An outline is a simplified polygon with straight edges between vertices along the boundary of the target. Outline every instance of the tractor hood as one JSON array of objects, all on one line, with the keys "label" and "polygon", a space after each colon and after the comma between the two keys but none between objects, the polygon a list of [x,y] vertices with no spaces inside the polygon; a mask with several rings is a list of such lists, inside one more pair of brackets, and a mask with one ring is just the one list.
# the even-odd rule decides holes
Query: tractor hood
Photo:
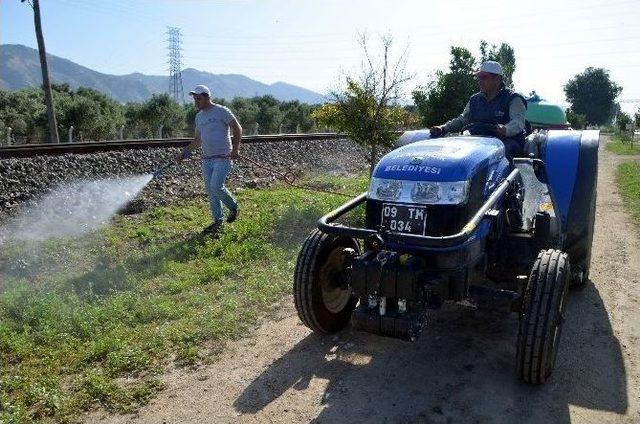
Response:
[{"label": "tractor hood", "polygon": [[499,140],[493,137],[457,136],[418,141],[404,146],[390,152],[383,157],[374,170],[372,176],[378,178],[414,181],[437,181],[448,182],[469,180],[479,171],[497,163],[504,158],[504,144]]}]

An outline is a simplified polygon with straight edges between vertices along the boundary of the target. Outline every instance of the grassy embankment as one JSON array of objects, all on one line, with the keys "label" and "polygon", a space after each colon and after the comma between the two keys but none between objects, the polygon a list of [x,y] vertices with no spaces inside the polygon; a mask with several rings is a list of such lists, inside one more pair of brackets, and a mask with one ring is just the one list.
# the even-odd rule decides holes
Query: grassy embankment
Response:
[{"label": "grassy embankment", "polygon": [[[16,268],[15,275],[0,282],[0,423],[75,421],[82,411],[97,407],[120,412],[132,411],[152,398],[162,387],[161,373],[172,363],[188,366],[212,360],[228,340],[242,336],[262,316],[268,315],[291,289],[293,269],[300,244],[319,216],[342,203],[344,198],[280,187],[261,191],[247,190],[240,192],[241,216],[237,222],[226,227],[218,241],[197,234],[209,221],[208,206],[203,198],[183,205],[158,208],[137,216],[115,218],[111,227],[81,239],[50,242],[36,246],[13,246],[0,251],[0,269],[21,255],[26,258],[26,266]],[[366,179],[323,178],[315,183],[359,194],[366,186]],[[31,266],[41,266],[41,270],[25,277]]]},{"label": "grassy embankment", "polygon": [[637,227],[640,229],[640,162],[636,161],[632,162],[627,162],[619,165],[616,174],[616,180],[624,205],[631,215]]},{"label": "grassy embankment", "polygon": [[620,155],[640,155],[640,142],[638,141],[633,142],[631,138],[627,135],[616,133],[612,135],[610,142],[606,144],[607,150]]},{"label": "grassy embankment", "polygon": [[[636,224],[640,229],[640,162],[636,161],[632,162],[626,162],[619,165],[616,172],[616,181],[626,209],[628,210]],[[611,140],[606,146],[607,150],[620,155],[640,155],[640,141],[632,141],[629,135],[616,132],[611,136]]]}]

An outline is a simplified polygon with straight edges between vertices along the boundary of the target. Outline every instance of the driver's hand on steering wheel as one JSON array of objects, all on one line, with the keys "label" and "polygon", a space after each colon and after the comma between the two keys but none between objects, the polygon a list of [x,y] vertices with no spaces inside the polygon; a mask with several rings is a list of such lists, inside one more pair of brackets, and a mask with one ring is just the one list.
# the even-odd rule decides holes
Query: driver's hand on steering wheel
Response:
[{"label": "driver's hand on steering wheel", "polygon": [[438,137],[444,134],[444,130],[442,126],[433,126],[430,128],[430,132],[431,136],[436,137]]},{"label": "driver's hand on steering wheel", "polygon": [[506,137],[506,128],[504,125],[500,124],[498,125],[496,125],[495,132],[496,130],[496,135],[499,137]]}]

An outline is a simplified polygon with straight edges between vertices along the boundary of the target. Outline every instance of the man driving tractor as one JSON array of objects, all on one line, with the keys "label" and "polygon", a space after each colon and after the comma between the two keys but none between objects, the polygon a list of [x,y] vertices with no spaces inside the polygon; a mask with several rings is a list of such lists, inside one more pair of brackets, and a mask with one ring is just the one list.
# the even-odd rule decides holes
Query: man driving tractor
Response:
[{"label": "man driving tractor", "polygon": [[507,88],[503,81],[503,68],[497,61],[485,61],[474,75],[481,91],[471,96],[460,116],[449,121],[443,125],[430,127],[430,132],[433,137],[437,137],[449,132],[455,132],[460,131],[471,123],[484,128],[469,128],[472,134],[479,134],[478,130],[483,133],[491,133],[503,141],[506,155],[509,159],[523,155],[526,133],[525,114],[527,105],[523,96]]}]

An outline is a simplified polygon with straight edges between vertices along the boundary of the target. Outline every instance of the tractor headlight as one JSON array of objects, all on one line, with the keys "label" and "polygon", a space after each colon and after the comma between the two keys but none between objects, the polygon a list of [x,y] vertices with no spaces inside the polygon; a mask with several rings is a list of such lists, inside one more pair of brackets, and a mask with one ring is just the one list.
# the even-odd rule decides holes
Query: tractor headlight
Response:
[{"label": "tractor headlight", "polygon": [[427,203],[431,204],[436,203],[441,199],[440,188],[440,184],[436,182],[414,182],[411,192],[411,198],[414,202],[419,203]]},{"label": "tractor headlight", "polygon": [[463,181],[459,182],[447,182],[441,183],[441,191],[444,202],[442,203],[455,204],[465,203],[468,197],[469,188],[470,184],[469,181]]},{"label": "tractor headlight", "polygon": [[398,200],[402,192],[402,181],[397,180],[393,180],[373,178],[372,180],[370,193],[373,193],[375,197],[380,200]]},{"label": "tractor headlight", "polygon": [[393,180],[378,178],[372,178],[369,191],[369,198],[380,200],[389,200],[407,203],[430,204],[460,204],[465,203],[468,197],[469,187],[469,181],[449,182],[421,181],[415,181]]}]

